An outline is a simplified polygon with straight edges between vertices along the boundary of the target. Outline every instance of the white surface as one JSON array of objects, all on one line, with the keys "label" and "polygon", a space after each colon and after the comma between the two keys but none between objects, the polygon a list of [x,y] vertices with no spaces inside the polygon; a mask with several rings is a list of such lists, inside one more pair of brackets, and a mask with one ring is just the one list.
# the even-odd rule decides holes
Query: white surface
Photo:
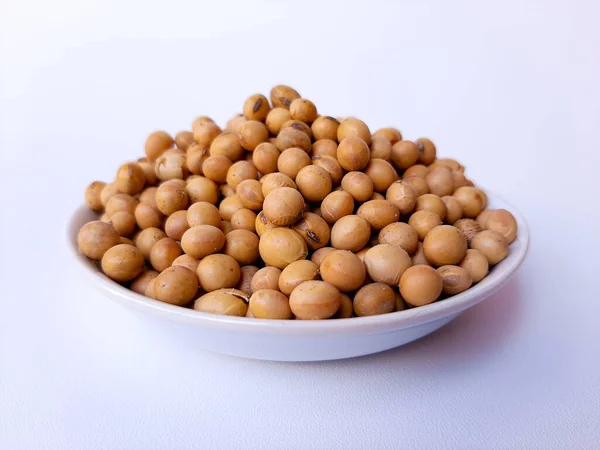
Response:
[{"label": "white surface", "polygon": [[[179,5],[63,0],[56,2],[4,1],[0,10],[1,60],[0,200],[0,449],[261,449],[488,448],[593,449],[600,443],[600,302],[598,296],[598,181],[600,112],[597,1],[409,2],[392,6],[373,1],[353,5],[295,2]],[[208,113],[222,123],[252,91],[265,91],[278,82],[290,83],[327,114],[358,114],[374,128],[394,123],[411,139],[423,134],[433,137],[442,153],[463,160],[471,177],[515,204],[527,216],[532,232],[531,254],[514,283],[433,335],[403,348],[365,358],[331,363],[289,364],[254,362],[213,355],[164,339],[126,310],[87,288],[68,264],[62,236],[68,213],[79,203],[88,181],[112,177],[120,162],[140,155],[145,134],[158,127],[174,131],[188,126],[195,115]]]},{"label": "white surface", "polygon": [[83,204],[73,212],[67,227],[66,240],[71,250],[72,258],[90,286],[121,305],[138,313],[146,319],[155,335],[177,334],[174,338],[184,342],[194,342],[197,347],[227,355],[271,361],[310,362],[341,359],[372,354],[397,347],[416,340],[440,328],[462,313],[490,297],[512,281],[525,259],[529,243],[529,229],[523,217],[514,207],[488,191],[488,208],[493,209],[503,208],[512,212],[518,225],[518,235],[510,247],[510,252],[504,260],[495,266],[484,280],[462,293],[446,300],[392,314],[385,314],[348,320],[308,321],[271,320],[210,314],[183,308],[147,298],[119,285],[103,274],[96,264],[80,252],[77,238],[82,226],[99,216]]}]

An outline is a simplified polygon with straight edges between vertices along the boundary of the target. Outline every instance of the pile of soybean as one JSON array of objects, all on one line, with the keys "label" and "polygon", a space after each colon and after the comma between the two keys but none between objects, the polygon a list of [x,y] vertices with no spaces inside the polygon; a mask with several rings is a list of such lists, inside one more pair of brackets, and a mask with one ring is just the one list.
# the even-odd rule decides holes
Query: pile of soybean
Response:
[{"label": "pile of soybean", "polygon": [[77,238],[81,252],[99,263],[106,276],[136,292],[163,302],[211,313],[271,319],[324,319],[376,315],[422,306],[461,293],[482,280],[506,255],[517,234],[517,224],[511,213],[503,209],[487,210],[487,195],[464,176],[464,166],[452,159],[438,159],[435,144],[429,139],[405,140],[398,129],[389,127],[372,132],[365,122],[353,117],[337,118],[319,114],[316,105],[288,86],[278,85],[271,90],[270,99],[255,93],[243,103],[243,114],[237,114],[222,128],[206,115],[193,120],[191,131],[181,131],[173,137],[163,130],[151,133],[145,143],[145,157],[122,165],[111,183],[95,181],[85,190],[86,203],[100,218],[83,226]]}]

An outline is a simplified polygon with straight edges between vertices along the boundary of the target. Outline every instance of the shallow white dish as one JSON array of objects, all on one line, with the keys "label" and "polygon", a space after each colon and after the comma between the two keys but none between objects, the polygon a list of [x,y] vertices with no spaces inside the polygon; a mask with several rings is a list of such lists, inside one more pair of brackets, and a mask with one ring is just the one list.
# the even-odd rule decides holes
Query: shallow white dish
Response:
[{"label": "shallow white dish", "polygon": [[72,251],[76,263],[93,287],[124,306],[140,312],[145,319],[156,318],[153,322],[157,333],[180,334],[177,338],[196,343],[200,348],[229,355],[255,359],[283,361],[314,361],[340,359],[370,354],[397,347],[422,337],[440,328],[466,310],[490,296],[506,283],[522,264],[528,250],[529,236],[527,225],[520,213],[495,195],[488,192],[489,208],[505,208],[513,214],[518,224],[518,238],[511,244],[509,256],[494,268],[486,278],[465,292],[445,300],[421,307],[378,316],[320,321],[298,321],[270,320],[214,315],[163,303],[135,293],[111,280],[101,273],[96,265],[78,251],[77,236],[79,229],[88,221],[96,219],[97,215],[85,206],[79,207],[71,217],[68,227],[68,244]]}]

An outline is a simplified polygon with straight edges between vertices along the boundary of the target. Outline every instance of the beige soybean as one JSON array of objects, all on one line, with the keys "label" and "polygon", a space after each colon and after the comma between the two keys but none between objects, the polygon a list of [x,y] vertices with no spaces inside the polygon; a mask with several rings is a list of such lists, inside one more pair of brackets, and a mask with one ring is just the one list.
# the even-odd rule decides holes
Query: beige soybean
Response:
[{"label": "beige soybean", "polygon": [[287,187],[291,188],[296,189],[297,187],[295,183],[289,176],[282,173],[277,172],[275,173],[269,174],[262,177],[259,181],[261,182],[263,194],[265,197],[272,191],[278,188],[283,187]]},{"label": "beige soybean", "polygon": [[186,163],[187,167],[191,174],[203,175],[203,165],[204,161],[210,157],[209,148],[208,146],[202,146],[194,143],[187,149],[186,154]]},{"label": "beige soybean", "polygon": [[410,216],[408,223],[417,233],[418,236],[421,241],[423,240],[429,231],[437,226],[442,225],[439,215],[433,212],[426,210],[420,210],[422,211],[417,211]]},{"label": "beige soybean", "polygon": [[200,261],[187,254],[183,254],[178,257],[173,261],[172,266],[176,266],[177,265],[185,267],[189,269],[194,273],[196,273],[198,266]]},{"label": "beige soybean", "polygon": [[364,256],[364,264],[368,274],[371,279],[376,282],[385,283],[391,286],[397,286],[403,273],[412,266],[412,262],[408,253],[400,247],[384,243],[376,245],[368,250]]},{"label": "beige soybean", "polygon": [[344,175],[344,171],[336,159],[332,157],[328,156],[320,156],[318,155],[311,158],[312,164],[321,167],[327,171],[331,179],[333,186],[339,185]]},{"label": "beige soybean", "polygon": [[364,202],[368,200],[373,196],[374,186],[373,182],[369,176],[362,172],[357,171],[353,171],[347,173],[342,179],[341,184],[341,188],[352,196],[357,202]]},{"label": "beige soybean", "polygon": [[332,140],[337,140],[337,131],[340,124],[338,120],[333,117],[329,116],[320,116],[315,119],[311,126],[311,130],[313,134],[315,140],[327,139]]},{"label": "beige soybean", "polygon": [[350,251],[344,250],[338,250],[328,255],[319,267],[320,273],[323,280],[334,286],[342,292],[347,292],[354,291],[362,285],[366,275],[365,265],[355,254]]},{"label": "beige soybean", "polygon": [[454,223],[454,227],[458,229],[464,236],[466,240],[469,245],[474,237],[483,230],[479,223],[472,219],[460,219]]},{"label": "beige soybean", "polygon": [[89,208],[97,212],[102,210],[104,206],[101,198],[101,194],[106,185],[106,183],[99,181],[94,181],[86,188],[85,195],[85,201]]},{"label": "beige soybean", "polygon": [[291,119],[291,115],[288,109],[283,108],[279,107],[275,107],[269,111],[267,115],[265,120],[265,124],[267,128],[271,134],[276,136],[280,131],[284,123],[285,123]]},{"label": "beige soybean", "polygon": [[341,143],[345,138],[352,137],[356,137],[362,139],[367,145],[370,144],[371,137],[371,133],[366,123],[358,119],[350,117],[342,121],[338,127],[337,132],[337,140]]},{"label": "beige soybean", "polygon": [[468,289],[473,284],[472,278],[469,271],[461,267],[454,265],[445,265],[436,269],[442,278],[443,286],[443,293],[450,296],[458,294]]},{"label": "beige soybean", "polygon": [[310,124],[317,118],[317,109],[313,102],[307,99],[301,98],[293,100],[291,104],[289,110],[291,115],[294,120],[298,120]]},{"label": "beige soybean", "polygon": [[461,262],[460,267],[464,268],[470,273],[473,283],[477,283],[487,276],[489,269],[489,265],[488,261],[486,257],[483,253],[478,250],[474,249],[468,249],[465,256]]},{"label": "beige soybean", "polygon": [[232,231],[233,231],[233,229],[230,221],[224,221],[226,220],[222,221],[221,222],[219,228],[220,228],[224,235],[226,235]]},{"label": "beige soybean", "polygon": [[478,250],[485,256],[488,261],[489,265],[493,265],[497,264],[506,258],[509,252],[508,243],[505,237],[500,232],[491,230],[483,230],[472,239],[470,245],[472,249]]},{"label": "beige soybean", "polygon": [[187,156],[184,151],[177,149],[171,149],[166,152],[157,159],[155,165],[155,173],[158,179],[162,181],[166,181],[176,179],[185,179],[189,173],[187,166]]},{"label": "beige soybean", "polygon": [[416,203],[415,207],[415,211],[427,210],[436,213],[439,217],[442,222],[445,218],[446,214],[446,208],[445,204],[439,196],[432,194],[426,194],[418,197]]},{"label": "beige soybean", "polygon": [[225,198],[236,194],[235,190],[230,186],[227,184],[221,184],[223,185],[219,186],[219,191],[222,197]]},{"label": "beige soybean", "polygon": [[319,270],[319,266],[313,262],[308,260],[301,260],[293,262],[283,269],[279,277],[278,284],[279,290],[286,295],[289,296],[294,289],[304,281],[312,280],[316,280],[320,278]]},{"label": "beige soybean", "polygon": [[138,199],[140,203],[148,203],[155,207],[156,207],[156,193],[158,189],[158,187],[154,186],[150,187],[147,187],[139,194]]},{"label": "beige soybean", "polygon": [[194,143],[194,135],[192,131],[179,131],[175,136],[175,143],[178,148],[185,151]]},{"label": "beige soybean", "polygon": [[270,110],[269,102],[265,96],[261,94],[254,94],[248,98],[245,102],[243,106],[243,114],[245,119],[249,121],[264,121],[266,118]]},{"label": "beige soybean", "polygon": [[458,201],[454,197],[450,196],[444,196],[440,199],[443,201],[446,208],[446,214],[444,220],[444,222],[451,225],[453,224],[462,218],[462,207]]},{"label": "beige soybean", "polygon": [[402,181],[413,189],[417,198],[421,196],[429,193],[429,188],[427,183],[424,178],[416,177],[403,177]]},{"label": "beige soybean", "polygon": [[397,173],[390,163],[382,159],[374,159],[372,158],[363,172],[373,180],[374,191],[382,193],[386,192],[390,185],[398,179]]},{"label": "beige soybean", "polygon": [[453,195],[461,205],[463,209],[463,216],[466,218],[476,218],[484,208],[484,199],[479,190],[473,187],[465,186],[466,187],[461,187],[455,191]]},{"label": "beige soybean", "polygon": [[254,292],[250,298],[249,303],[249,311],[253,317],[261,319],[266,319],[287,320],[292,318],[293,316],[288,297],[281,292],[269,289],[262,289]]},{"label": "beige soybean", "polygon": [[181,266],[173,266],[164,270],[154,281],[154,292],[157,300],[180,306],[186,305],[193,300],[197,293],[198,289],[198,281],[196,275],[192,271],[185,267]]},{"label": "beige soybean", "polygon": [[270,94],[270,98],[271,102],[274,107],[280,107],[285,109],[289,109],[292,102],[300,97],[300,95],[297,91],[290,87],[285,85],[277,85],[271,89]]},{"label": "beige soybean", "polygon": [[[304,133],[312,140],[313,136],[311,128],[308,124],[302,121],[298,120],[291,119],[284,123],[281,129],[283,131],[289,128],[294,129],[300,131]],[[275,141],[276,143],[276,138]]]},{"label": "beige soybean", "polygon": [[140,202],[136,207],[134,215],[136,222],[140,229],[144,229],[152,227],[161,227],[164,220],[164,216],[158,209],[158,208],[149,203],[144,202]]},{"label": "beige soybean", "polygon": [[196,120],[192,125],[192,130],[194,141],[200,145],[205,146],[209,146],[213,141],[216,137],[222,133],[222,131],[218,125],[211,121],[200,121]]},{"label": "beige soybean", "polygon": [[405,170],[417,163],[419,156],[419,152],[417,146],[413,141],[403,140],[393,144],[390,155],[390,159],[394,166],[399,170]]},{"label": "beige soybean", "polygon": [[146,182],[146,176],[144,171],[139,164],[131,162],[123,164],[117,171],[116,180],[118,190],[122,193],[133,195],[140,193]]},{"label": "beige soybean", "polygon": [[403,180],[397,180],[390,185],[387,189],[385,197],[386,199],[397,207],[400,213],[404,215],[409,214],[414,210],[416,203],[417,197],[412,187]]},{"label": "beige soybean", "polygon": [[392,145],[401,140],[402,140],[402,136],[401,132],[397,129],[393,127],[385,127],[379,129],[373,133],[373,136],[378,137],[383,137],[387,139]]},{"label": "beige soybean", "polygon": [[363,248],[368,242],[371,235],[371,228],[368,222],[364,219],[356,215],[349,215],[341,218],[334,224],[331,230],[331,244],[335,249],[346,250],[356,252]]},{"label": "beige soybean", "polygon": [[137,226],[135,215],[129,212],[123,211],[119,211],[110,217],[110,222],[120,235],[121,236],[130,236],[135,230]]},{"label": "beige soybean", "polygon": [[352,318],[354,313],[353,302],[349,296],[345,294],[341,294],[340,300],[341,300],[339,309],[333,317],[332,315],[332,319],[337,319]]},{"label": "beige soybean", "polygon": [[342,168],[348,171],[356,171],[365,169],[369,163],[370,157],[370,151],[366,142],[358,136],[350,136],[343,139],[338,146],[336,156],[338,161]]},{"label": "beige soybean", "polygon": [[456,171],[452,171],[452,176],[453,180],[454,190],[456,190],[461,187],[466,186],[473,186],[472,182],[471,182],[465,177],[463,173]]},{"label": "beige soybean", "polygon": [[232,118],[227,121],[226,126],[224,132],[228,132],[237,134],[238,133],[241,126],[246,120],[243,115],[244,114],[235,114]]},{"label": "beige soybean", "polygon": [[241,127],[238,133],[238,138],[242,147],[248,151],[252,151],[260,144],[267,141],[269,136],[269,133],[264,123],[254,120],[247,120]]},{"label": "beige soybean", "polygon": [[412,255],[411,259],[413,265],[431,265],[427,260],[425,256],[423,248],[423,245],[420,241],[417,246],[417,248],[416,252]]},{"label": "beige soybean", "polygon": [[322,200],[331,192],[332,186],[332,181],[328,172],[323,168],[316,165],[310,165],[302,168],[298,173],[295,179],[295,182],[300,192],[306,201],[313,202],[318,202]]},{"label": "beige soybean", "polygon": [[518,227],[516,220],[510,212],[504,209],[497,209],[495,210],[490,210],[489,214],[485,217],[484,224],[484,229],[496,231],[503,235],[510,245],[516,239]]},{"label": "beige soybean", "polygon": [[118,244],[108,249],[102,257],[101,262],[102,271],[110,278],[118,282],[124,282],[132,280],[140,274],[144,266],[144,258],[140,250],[134,246],[126,244]]},{"label": "beige soybean", "polygon": [[431,170],[426,166],[421,164],[417,164],[410,167],[404,171],[403,176],[404,179],[412,177],[417,177],[425,179]]},{"label": "beige soybean", "polygon": [[391,223],[384,227],[378,234],[378,244],[390,244],[404,249],[409,255],[413,255],[418,250],[419,236],[416,230],[409,224],[402,222],[394,222],[396,223]]},{"label": "beige soybean", "polygon": [[282,152],[277,161],[277,168],[279,172],[293,179],[295,179],[297,175],[303,167],[310,166],[311,162],[310,156],[303,150],[297,147],[291,147],[282,151]]},{"label": "beige soybean", "polygon": [[199,176],[193,179],[192,179],[187,182],[186,190],[188,194],[190,203],[194,203],[204,201],[215,204],[219,201],[219,192],[217,184],[205,177]]},{"label": "beige soybean", "polygon": [[100,221],[93,221],[84,225],[80,230],[78,234],[78,245],[80,250],[89,258],[95,260],[101,260],[105,253],[111,248],[120,243],[120,236],[116,229],[111,224]]},{"label": "beige soybean", "polygon": [[248,209],[255,211],[260,211],[262,208],[264,199],[264,195],[262,191],[262,184],[257,180],[249,179],[241,182],[236,188],[236,192],[243,206]]},{"label": "beige soybean", "polygon": [[209,225],[198,225],[192,227],[185,232],[181,240],[181,246],[185,252],[187,254],[197,259],[200,259],[210,254],[217,253],[222,249],[225,243],[225,236],[219,228]]},{"label": "beige soybean", "polygon": [[216,155],[214,156],[210,156],[205,159],[202,164],[202,174],[207,178],[212,181],[216,183],[223,184],[226,180],[227,174],[229,169],[233,163],[230,159],[225,156],[221,155]]},{"label": "beige soybean", "polygon": [[281,153],[276,146],[268,142],[263,142],[255,148],[252,154],[252,160],[254,165],[261,174],[269,174],[275,172],[277,168],[278,159]]},{"label": "beige soybean", "polygon": [[139,202],[136,198],[130,195],[126,194],[115,194],[108,199],[105,210],[106,214],[110,217],[116,213],[121,211],[135,214],[135,210]]},{"label": "beige soybean", "polygon": [[155,244],[162,239],[167,237],[164,231],[155,227],[151,227],[140,231],[134,238],[134,242],[136,247],[140,249],[145,259],[149,261],[151,255],[151,251]]},{"label": "beige soybean", "polygon": [[259,258],[259,237],[253,232],[244,229],[230,230],[225,236],[225,243],[223,249],[223,253],[232,257],[241,265],[252,264]]},{"label": "beige soybean", "polygon": [[159,272],[161,272],[172,265],[175,259],[183,254],[181,247],[178,242],[171,238],[165,237],[157,242],[152,248],[150,254],[150,262],[153,268]]},{"label": "beige soybean", "polygon": [[207,202],[203,202],[201,201],[190,205],[186,212],[186,217],[189,227],[193,227],[199,225],[211,225],[215,227],[219,227],[221,222],[221,216],[218,208],[214,204]]},{"label": "beige soybean", "polygon": [[145,292],[148,285],[151,281],[152,282],[160,273],[154,270],[148,269],[142,271],[131,283],[129,286],[131,290],[141,295],[145,295]]},{"label": "beige soybean", "polygon": [[426,165],[433,163],[435,161],[437,152],[435,144],[431,140],[427,138],[418,138],[415,142],[419,151],[419,163]]},{"label": "beige soybean", "polygon": [[225,315],[242,317],[246,316],[248,309],[248,295],[241,290],[230,288],[226,288],[210,292],[199,297],[194,303],[194,309],[197,311],[221,315]]},{"label": "beige soybean", "polygon": [[313,143],[311,152],[311,156],[328,156],[337,159],[337,150],[338,144],[335,140],[329,139],[320,139]]},{"label": "beige soybean", "polygon": [[354,209],[354,200],[351,194],[345,191],[334,191],[326,196],[321,203],[321,214],[323,218],[327,223],[332,224],[339,220],[342,217],[352,214]]},{"label": "beige soybean", "polygon": [[431,193],[440,197],[452,195],[454,191],[454,182],[451,171],[444,167],[438,167],[427,174],[425,178]]},{"label": "beige soybean", "polygon": [[259,268],[253,265],[247,265],[240,267],[240,278],[237,285],[236,284],[236,288],[244,292],[248,295],[251,295],[253,291],[251,283],[254,275],[258,272]]},{"label": "beige soybean", "polygon": [[396,297],[394,292],[391,287],[383,283],[372,283],[362,287],[355,295],[353,305],[354,311],[358,317],[377,315],[390,313],[394,311],[396,307]]},{"label": "beige soybean", "polygon": [[160,212],[165,215],[168,216],[177,211],[186,209],[189,202],[189,196],[186,188],[181,186],[181,184],[174,181],[168,181],[161,184],[156,191],[156,205]]},{"label": "beige soybean", "polygon": [[314,251],[325,246],[329,243],[331,231],[327,222],[321,217],[314,213],[307,212],[304,213],[302,218],[293,224],[292,228],[304,238],[309,249]]},{"label": "beige soybean", "polygon": [[433,302],[437,300],[442,292],[443,286],[442,278],[435,268],[425,265],[415,265],[406,270],[401,277],[399,286],[401,295],[405,302],[413,306],[422,306]]},{"label": "beige soybean", "polygon": [[311,140],[309,136],[304,132],[293,128],[285,128],[287,129],[282,129],[276,139],[275,145],[282,152],[287,149],[292,148],[298,148],[302,150],[307,153],[311,150]]},{"label": "beige soybean", "polygon": [[241,276],[241,272],[239,264],[230,256],[223,254],[213,254],[205,257],[199,262],[196,273],[198,277],[200,285],[204,291],[209,292],[225,288],[232,288],[237,285]]},{"label": "beige soybean", "polygon": [[230,221],[234,213],[239,210],[245,208],[240,198],[236,193],[222,200],[219,206],[219,211],[220,215],[223,220]]},{"label": "beige soybean", "polygon": [[304,199],[301,193],[294,189],[289,187],[283,187],[271,191],[265,198],[263,204],[263,211],[265,216],[268,221],[278,226],[283,226],[290,225],[297,221],[300,217],[305,205]]},{"label": "beige soybean", "polygon": [[183,235],[190,227],[187,220],[187,211],[181,210],[182,211],[177,211],[167,218],[165,225],[165,231],[168,237],[178,241],[182,238]]},{"label": "beige soybean", "polygon": [[242,147],[236,134],[229,132],[225,132],[215,137],[211,143],[209,149],[209,153],[211,156],[220,155],[225,156],[232,161],[237,161],[244,155],[244,150]]},{"label": "beige soybean", "polygon": [[149,161],[155,161],[159,157],[167,150],[173,147],[175,142],[173,138],[167,133],[163,131],[155,131],[148,136],[145,143],[145,152],[147,157]]},{"label": "beige soybean", "polygon": [[253,211],[247,208],[243,208],[234,212],[231,218],[231,226],[233,230],[242,229],[254,232],[256,231],[255,227],[255,223],[257,218],[257,214]]},{"label": "beige soybean", "polygon": [[392,148],[392,144],[386,137],[378,135],[374,135],[371,139],[370,148],[371,159],[378,159],[389,160]]},{"label": "beige soybean", "polygon": [[332,253],[332,252],[338,250],[332,247],[322,247],[314,252],[311,257],[311,261],[320,266],[327,256]]},{"label": "beige soybean", "polygon": [[423,246],[426,259],[431,263],[437,266],[450,265],[454,265],[459,264],[466,254],[467,246],[467,241],[462,233],[455,227],[448,225],[441,225],[434,228],[428,232],[423,241]]},{"label": "beige soybean", "polygon": [[362,204],[358,209],[356,214],[367,221],[371,227],[372,230],[378,231],[390,224],[399,221],[400,213],[397,207],[392,203],[386,200],[371,200]]},{"label": "beige soybean", "polygon": [[260,238],[259,245],[259,252],[261,257],[266,264],[283,269],[291,263],[298,260],[305,259],[308,254],[307,246],[305,241],[300,234],[293,230],[288,228],[272,228],[265,231]]},{"label": "beige soybean", "polygon": [[318,320],[329,319],[337,312],[341,305],[341,294],[337,288],[327,282],[312,280],[303,282],[293,290],[289,298],[289,305],[296,318],[302,320]]},{"label": "beige soybean", "polygon": [[263,289],[279,289],[279,280],[282,270],[276,267],[272,266],[269,266],[259,269],[253,277],[251,283],[251,288],[253,292]]},{"label": "beige soybean", "polygon": [[[482,189],[476,188],[475,187],[476,191],[477,192],[482,200],[482,209],[483,209],[487,208],[488,204],[488,199],[486,194]],[[471,183],[469,186],[472,187],[473,187]]]},{"label": "beige soybean", "polygon": [[267,229],[274,228],[277,226],[273,224],[267,220],[264,214],[264,211],[262,211],[256,216],[255,225],[255,231],[258,236],[261,237]]},{"label": "beige soybean", "polygon": [[432,162],[429,166],[431,170],[438,167],[446,167],[452,171],[461,171],[465,168],[457,161],[453,159],[447,158],[439,158]]}]

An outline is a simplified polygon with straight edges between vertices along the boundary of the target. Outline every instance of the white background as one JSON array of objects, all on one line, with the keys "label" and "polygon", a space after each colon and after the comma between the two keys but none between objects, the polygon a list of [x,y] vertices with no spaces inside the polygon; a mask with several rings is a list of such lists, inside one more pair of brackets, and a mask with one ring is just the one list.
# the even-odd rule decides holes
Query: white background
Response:
[{"label": "white background", "polygon": [[[415,2],[169,2],[62,0],[49,2],[2,0],[0,14],[1,46],[0,219],[0,449],[381,449],[386,448],[527,449],[597,449],[600,444],[600,374],[599,221],[600,37],[598,1]],[[194,343],[170,341],[157,329],[93,291],[78,279],[64,246],[65,223],[92,179],[110,180],[121,163],[142,155],[145,136],[154,129],[185,130],[196,115],[209,114],[221,124],[241,108],[245,97],[280,83],[291,84],[327,115],[357,115],[374,128],[397,125],[409,140],[424,135],[434,138],[440,154],[462,160],[470,177],[514,204],[528,219],[533,237],[529,256],[518,276],[504,289],[433,335],[400,349],[354,360],[308,364],[265,363],[224,357],[195,349]]]}]

